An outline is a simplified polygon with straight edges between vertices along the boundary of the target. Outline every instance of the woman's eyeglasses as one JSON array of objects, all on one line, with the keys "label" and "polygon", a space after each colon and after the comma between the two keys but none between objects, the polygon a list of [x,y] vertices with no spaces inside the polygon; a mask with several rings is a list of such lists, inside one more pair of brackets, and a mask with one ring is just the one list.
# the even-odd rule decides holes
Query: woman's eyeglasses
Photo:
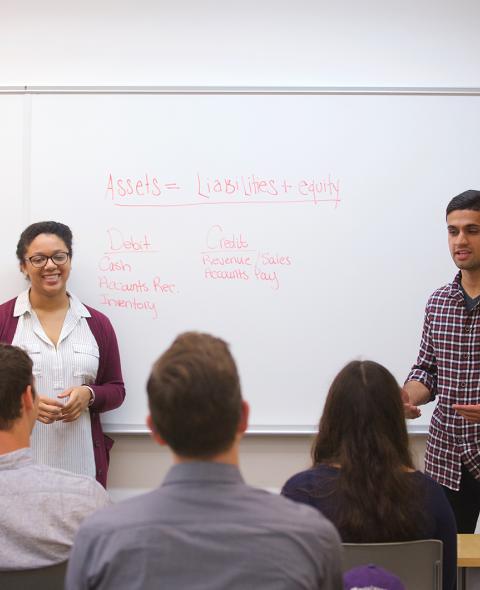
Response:
[{"label": "woman's eyeglasses", "polygon": [[67,262],[71,254],[67,252],[58,252],[51,256],[41,255],[41,254],[26,258],[31,264],[34,268],[42,268],[47,265],[48,260],[52,260],[53,263],[58,266],[63,265]]}]

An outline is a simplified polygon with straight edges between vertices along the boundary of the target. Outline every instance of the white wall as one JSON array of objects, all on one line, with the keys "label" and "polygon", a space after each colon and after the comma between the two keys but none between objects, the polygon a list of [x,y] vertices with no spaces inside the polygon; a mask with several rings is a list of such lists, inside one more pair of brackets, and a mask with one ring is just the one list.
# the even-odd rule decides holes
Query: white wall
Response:
[{"label": "white wall", "polygon": [[[249,484],[268,489],[278,491],[291,475],[310,466],[310,450],[313,436],[265,436],[247,435],[243,440],[241,446],[241,468],[244,478]],[[159,484],[171,464],[171,456],[166,448],[156,445],[150,437],[143,435],[113,435],[116,441],[112,451],[109,475],[109,487],[115,498],[121,498],[133,493],[153,488]],[[416,466],[422,470],[425,445],[425,435],[416,435],[411,437],[412,452]]]},{"label": "white wall", "polygon": [[[60,0],[0,0],[0,85],[143,85],[376,86],[440,86],[480,87],[480,38],[478,31],[480,4],[473,0],[407,0],[401,3],[382,0],[340,0],[333,2],[322,0],[245,0],[234,2],[227,0],[85,0],[79,3]],[[266,487],[279,488],[289,475],[308,465],[309,439],[284,437],[262,438],[246,437],[242,447],[242,466],[248,482]],[[145,488],[156,485],[170,462],[166,452],[157,448],[144,436],[116,435],[117,442],[112,455],[110,486],[117,488]],[[413,437],[418,463],[422,462],[424,437]]]},{"label": "white wall", "polygon": [[86,0],[79,2],[60,0],[1,0],[0,5],[0,84],[21,85],[135,84],[142,85],[322,85],[359,86],[382,85],[405,86],[478,86],[480,77],[478,24],[480,8],[476,0],[409,0],[400,3],[387,0],[294,0]]}]

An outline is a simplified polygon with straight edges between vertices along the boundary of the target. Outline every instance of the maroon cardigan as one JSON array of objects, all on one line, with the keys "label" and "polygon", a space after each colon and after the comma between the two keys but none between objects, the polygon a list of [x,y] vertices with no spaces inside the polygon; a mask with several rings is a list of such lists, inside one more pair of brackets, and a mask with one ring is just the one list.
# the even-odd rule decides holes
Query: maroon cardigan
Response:
[{"label": "maroon cardigan", "polygon": [[[109,452],[113,444],[113,439],[103,434],[99,413],[115,409],[121,405],[125,396],[125,392],[121,369],[119,353],[116,335],[108,318],[100,312],[90,307],[86,307],[92,316],[86,319],[99,348],[99,365],[95,383],[90,385],[95,394],[95,400],[89,408],[91,419],[91,425],[97,481],[106,487],[107,475],[109,460]],[[16,298],[0,305],[0,342],[12,344],[19,318],[13,316]]]}]

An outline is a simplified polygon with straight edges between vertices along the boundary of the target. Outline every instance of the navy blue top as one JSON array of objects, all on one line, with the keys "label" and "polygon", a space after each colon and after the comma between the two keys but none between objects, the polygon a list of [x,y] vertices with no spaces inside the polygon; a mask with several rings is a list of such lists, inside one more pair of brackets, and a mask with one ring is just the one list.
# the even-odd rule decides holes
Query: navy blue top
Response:
[{"label": "navy blue top", "polygon": [[[421,530],[415,540],[420,539],[440,539],[443,543],[443,589],[450,590],[455,587],[457,560],[457,533],[455,520],[453,512],[441,486],[428,476],[418,471],[405,474],[418,480],[419,489],[424,490],[425,500],[425,521]],[[283,495],[295,501],[307,504],[316,508],[335,524],[335,515],[338,509],[338,496],[334,494],[329,494],[328,491],[333,489],[340,469],[325,465],[320,465],[295,475],[288,480],[281,491]],[[339,531],[343,542],[356,542],[350,539],[344,538],[341,531]],[[369,542],[378,542],[375,538]]]}]

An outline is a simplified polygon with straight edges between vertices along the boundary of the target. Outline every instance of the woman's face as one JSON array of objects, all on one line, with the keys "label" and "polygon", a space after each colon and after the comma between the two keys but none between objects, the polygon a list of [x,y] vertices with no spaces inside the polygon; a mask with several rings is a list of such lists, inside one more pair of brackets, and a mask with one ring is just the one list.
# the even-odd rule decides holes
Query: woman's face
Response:
[{"label": "woman's face", "polygon": [[34,267],[28,258],[41,255],[49,257],[56,255],[54,254],[69,252],[68,248],[62,239],[54,234],[40,234],[28,245],[25,255],[24,260],[21,264],[21,269],[31,281],[31,289],[36,294],[42,296],[52,297],[66,292],[66,285],[71,269],[71,261],[69,257],[63,265],[55,264],[50,257],[42,268]]}]

